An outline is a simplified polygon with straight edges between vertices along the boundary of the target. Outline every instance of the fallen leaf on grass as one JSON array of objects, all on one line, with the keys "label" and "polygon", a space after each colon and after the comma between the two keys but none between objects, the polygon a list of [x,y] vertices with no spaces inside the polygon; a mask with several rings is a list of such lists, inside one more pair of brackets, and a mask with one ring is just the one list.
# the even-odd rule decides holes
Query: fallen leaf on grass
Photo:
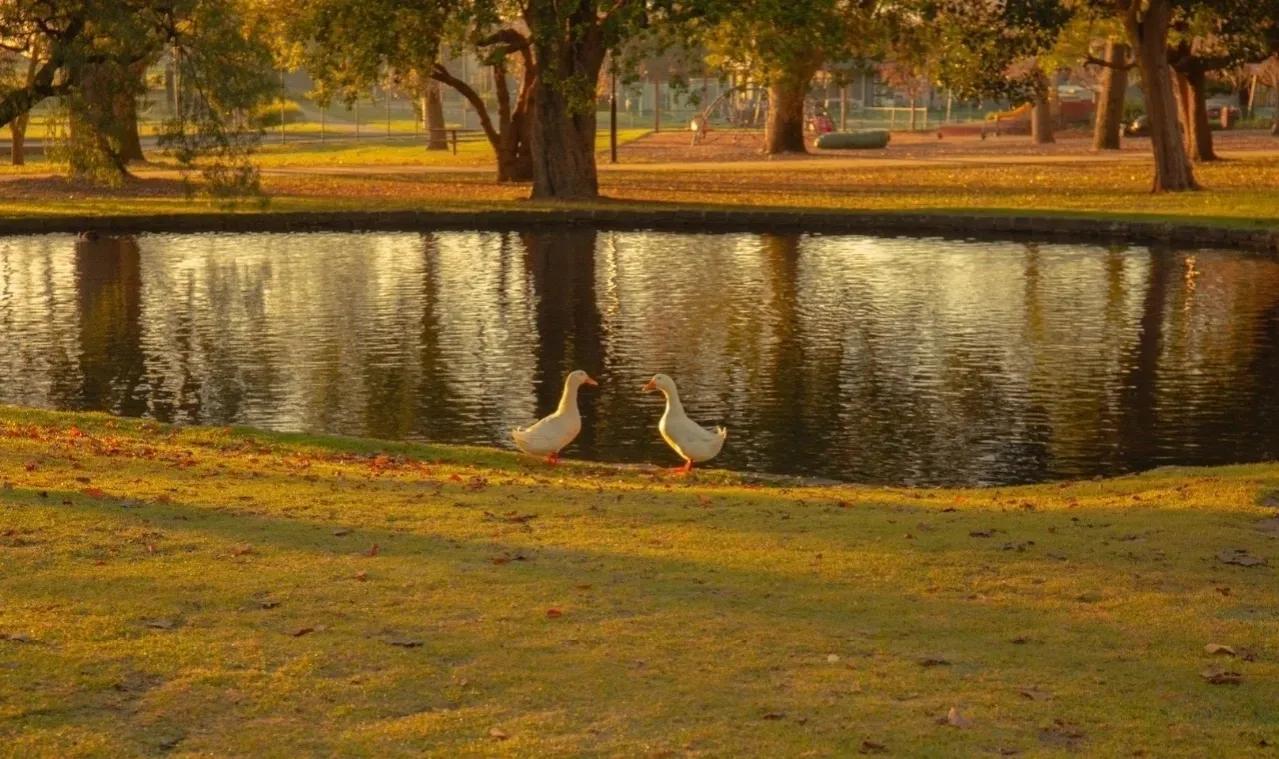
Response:
[{"label": "fallen leaf on grass", "polygon": [[500,516],[488,511],[484,511],[483,515],[486,519],[501,522],[515,524],[525,524],[537,518],[537,514],[520,514],[513,511]]},{"label": "fallen leaf on grass", "polygon": [[232,549],[232,556],[240,556],[251,555],[255,553],[254,549],[251,545],[246,544],[237,546]]},{"label": "fallen leaf on grass", "polygon": [[375,557],[379,555],[380,549],[379,544],[375,543],[363,554],[366,556],[371,557]]},{"label": "fallen leaf on grass", "polygon": [[860,746],[860,753],[865,754],[879,754],[888,752],[885,744],[870,740],[863,740]]},{"label": "fallen leaf on grass", "polygon": [[995,530],[991,529],[989,530],[985,530],[971,531],[969,534],[970,537],[979,538],[989,538],[993,536]]},{"label": "fallen leaf on grass", "polygon": [[1208,684],[1220,685],[1224,684],[1229,685],[1236,685],[1242,683],[1242,674],[1237,672],[1226,670],[1222,667],[1214,666],[1201,671],[1200,675]]},{"label": "fallen leaf on grass", "polygon": [[936,657],[925,657],[918,660],[918,665],[925,667],[948,666],[952,663],[944,658]]},{"label": "fallen leaf on grass", "polygon": [[316,631],[316,628],[312,627],[300,627],[287,632],[287,634],[293,637],[301,637]]},{"label": "fallen leaf on grass", "polygon": [[775,721],[785,719],[785,712],[766,712],[760,716],[764,720]]},{"label": "fallen leaf on grass", "polygon": [[490,562],[495,565],[503,565],[515,561],[527,561],[529,558],[522,554],[517,554],[513,555],[507,554],[502,554],[502,555],[491,557]]},{"label": "fallen leaf on grass", "polygon": [[1228,549],[1217,554],[1217,559],[1222,563],[1242,566],[1246,567],[1261,566],[1267,566],[1267,560],[1263,558],[1252,555],[1245,549]]},{"label": "fallen leaf on grass", "polygon": [[1020,695],[1029,700],[1036,701],[1045,701],[1052,700],[1053,696],[1051,693],[1035,688],[1025,688],[1019,691]]},{"label": "fallen leaf on grass", "polygon": [[367,573],[364,571],[359,571],[354,575],[354,579],[360,582],[365,582],[367,579]]},{"label": "fallen leaf on grass", "polygon": [[1236,656],[1237,652],[1232,646],[1222,644],[1210,643],[1204,647],[1205,653],[1212,655],[1217,655]]},{"label": "fallen leaf on grass", "polygon": [[176,628],[179,624],[175,621],[170,619],[160,618],[156,618],[157,619],[144,620],[144,624],[146,627],[154,629],[169,630]]},{"label": "fallen leaf on grass", "polygon": [[497,740],[506,740],[511,736],[502,730],[496,727],[489,729],[489,736]]},{"label": "fallen leaf on grass", "polygon": [[277,608],[280,604],[279,600],[269,599],[263,599],[258,602],[260,609],[272,609]]},{"label": "fallen leaf on grass", "polygon": [[840,655],[833,653],[827,655],[826,659],[827,663],[838,663],[840,660]]},{"label": "fallen leaf on grass", "polygon": [[1265,533],[1279,536],[1279,517],[1274,518],[1264,519],[1256,523],[1256,529]]},{"label": "fallen leaf on grass", "polygon": [[406,648],[415,648],[423,645],[423,641],[415,639],[403,638],[393,638],[386,641],[391,645]]},{"label": "fallen leaf on grass", "polygon": [[339,529],[333,531],[332,534],[333,536],[340,537],[348,535],[352,532],[350,529]]},{"label": "fallen leaf on grass", "polygon": [[563,616],[563,611],[558,608],[548,608],[545,615],[549,618],[558,618]]},{"label": "fallen leaf on grass", "polygon": [[1075,726],[1057,718],[1052,726],[1041,729],[1038,736],[1041,743],[1052,746],[1077,750],[1085,739],[1085,733]]},{"label": "fallen leaf on grass", "polygon": [[972,726],[972,720],[964,716],[957,707],[952,706],[944,719],[944,724],[961,729],[966,729]]},{"label": "fallen leaf on grass", "polygon": [[17,643],[32,643],[36,642],[34,639],[24,634],[4,633],[0,633],[0,640],[5,640]]}]

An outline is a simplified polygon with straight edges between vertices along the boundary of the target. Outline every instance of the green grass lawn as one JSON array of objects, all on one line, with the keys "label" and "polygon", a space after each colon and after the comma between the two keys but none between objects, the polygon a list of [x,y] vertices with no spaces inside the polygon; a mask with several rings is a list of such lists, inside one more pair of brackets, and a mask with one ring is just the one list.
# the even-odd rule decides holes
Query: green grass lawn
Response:
[{"label": "green grass lawn", "polygon": [[[1080,159],[1076,162],[920,161],[904,165],[871,159],[719,163],[608,164],[600,157],[600,201],[550,204],[527,202],[528,185],[496,183],[488,143],[466,142],[458,154],[425,151],[420,145],[335,143],[267,146],[257,158],[264,170],[263,185],[270,201],[267,211],[391,210],[436,209],[463,210],[516,209],[543,211],[583,208],[785,210],[789,212],[907,212],[911,213],[1057,216],[1189,223],[1247,228],[1279,228],[1279,157],[1263,153],[1199,166],[1196,173],[1206,189],[1201,192],[1150,194],[1150,168],[1145,158],[1114,161]],[[140,179],[106,190],[47,176],[50,165],[35,163],[22,169],[0,169],[0,216],[26,217],[202,212],[222,210],[204,198],[187,198],[175,172],[163,165],[139,170]],[[642,136],[642,129],[622,133],[624,143]],[[237,207],[240,212],[262,210],[250,200]],[[605,148],[607,136],[601,133],[599,147]]]},{"label": "green grass lawn", "polygon": [[[0,754],[12,756],[235,755],[356,755],[845,756],[867,751],[903,755],[1271,756],[1279,739],[1279,541],[1279,465],[1164,470],[1115,480],[982,490],[762,486],[713,470],[688,479],[579,464],[553,468],[503,452],[206,429],[177,430],[150,423],[0,408]],[[1206,653],[1208,643],[1229,646],[1234,655]]]}]

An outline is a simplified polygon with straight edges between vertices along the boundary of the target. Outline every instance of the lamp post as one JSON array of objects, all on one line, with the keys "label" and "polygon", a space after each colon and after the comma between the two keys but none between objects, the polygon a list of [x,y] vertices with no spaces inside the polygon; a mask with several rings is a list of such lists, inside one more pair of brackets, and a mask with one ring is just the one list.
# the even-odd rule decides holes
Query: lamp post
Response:
[{"label": "lamp post", "polygon": [[618,136],[617,113],[617,75],[615,69],[611,73],[610,96],[610,163],[618,163]]}]

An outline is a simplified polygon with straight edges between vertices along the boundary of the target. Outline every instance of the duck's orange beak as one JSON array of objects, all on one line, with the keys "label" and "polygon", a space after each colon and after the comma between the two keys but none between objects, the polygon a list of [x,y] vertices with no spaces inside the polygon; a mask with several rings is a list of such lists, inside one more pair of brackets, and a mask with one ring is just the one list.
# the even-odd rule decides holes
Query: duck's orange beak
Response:
[{"label": "duck's orange beak", "polygon": [[650,392],[658,389],[656,384],[654,380],[649,380],[642,388],[642,392]]},{"label": "duck's orange beak", "polygon": [[583,383],[589,385],[594,386],[598,386],[599,383],[588,375],[584,378]]}]

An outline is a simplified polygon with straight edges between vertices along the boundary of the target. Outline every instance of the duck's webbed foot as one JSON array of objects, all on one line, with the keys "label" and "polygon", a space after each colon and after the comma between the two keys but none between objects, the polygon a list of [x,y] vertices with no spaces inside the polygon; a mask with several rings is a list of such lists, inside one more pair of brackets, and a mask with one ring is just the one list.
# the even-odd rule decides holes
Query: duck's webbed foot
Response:
[{"label": "duck's webbed foot", "polygon": [[674,468],[670,470],[673,474],[685,475],[690,473],[693,465],[691,460],[686,460],[682,466]]}]

